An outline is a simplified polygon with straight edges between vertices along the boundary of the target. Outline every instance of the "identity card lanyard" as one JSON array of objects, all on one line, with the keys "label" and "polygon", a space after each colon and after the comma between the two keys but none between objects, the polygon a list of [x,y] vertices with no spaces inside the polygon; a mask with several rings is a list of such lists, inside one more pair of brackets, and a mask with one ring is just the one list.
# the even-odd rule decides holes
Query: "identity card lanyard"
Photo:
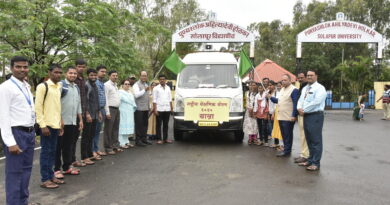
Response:
[{"label": "identity card lanyard", "polygon": [[31,98],[29,94],[27,92],[27,96],[26,94],[18,84],[12,79],[10,79],[19,89],[23,94],[25,97],[25,98],[30,106],[32,106]]},{"label": "identity card lanyard", "polygon": [[28,94],[28,90],[26,88],[27,94],[26,96],[26,94],[18,84],[11,78],[10,80],[16,85],[23,94],[25,98],[30,106],[31,110],[33,114],[32,115],[32,119],[35,120],[35,116],[33,111],[31,98],[29,92]]}]

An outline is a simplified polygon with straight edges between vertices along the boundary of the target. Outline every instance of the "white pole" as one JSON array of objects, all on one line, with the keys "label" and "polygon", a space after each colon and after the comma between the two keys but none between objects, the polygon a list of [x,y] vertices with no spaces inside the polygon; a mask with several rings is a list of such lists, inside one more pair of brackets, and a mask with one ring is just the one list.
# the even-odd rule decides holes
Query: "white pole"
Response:
[{"label": "white pole", "polygon": [[262,82],[262,81],[259,76],[256,70],[253,66],[252,64],[252,69],[254,69],[254,72],[258,78],[265,92],[266,89]]}]

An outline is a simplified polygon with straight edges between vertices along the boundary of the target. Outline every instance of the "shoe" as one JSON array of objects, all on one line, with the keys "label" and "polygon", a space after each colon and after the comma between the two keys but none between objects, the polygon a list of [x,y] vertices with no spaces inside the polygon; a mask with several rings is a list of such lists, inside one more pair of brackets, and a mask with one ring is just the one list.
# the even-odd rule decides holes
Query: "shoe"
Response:
[{"label": "shoe", "polygon": [[281,152],[276,155],[278,157],[288,157],[292,154],[291,153],[287,153]]},{"label": "shoe", "polygon": [[294,163],[300,163],[307,162],[308,159],[303,157],[299,157],[294,159]]},{"label": "shoe", "polygon": [[148,146],[142,142],[138,142],[137,141],[136,146],[141,147],[143,147]]},{"label": "shoe", "polygon": [[146,140],[147,141],[143,141],[141,142],[147,145],[152,145],[152,143]]}]

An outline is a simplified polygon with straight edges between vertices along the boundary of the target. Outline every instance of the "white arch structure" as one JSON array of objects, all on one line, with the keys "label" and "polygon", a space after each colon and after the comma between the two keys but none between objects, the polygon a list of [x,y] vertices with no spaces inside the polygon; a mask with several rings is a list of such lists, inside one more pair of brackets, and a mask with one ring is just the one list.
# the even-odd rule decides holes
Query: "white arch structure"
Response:
[{"label": "white arch structure", "polygon": [[337,20],[320,23],[310,27],[306,29],[297,35],[297,41],[296,58],[299,59],[302,57],[302,43],[309,42],[315,42],[338,43],[375,43],[377,47],[377,51],[376,58],[380,60],[382,56],[384,45],[384,39],[382,35],[370,27],[366,25],[357,22],[344,20],[344,14],[340,12],[336,14]]}]

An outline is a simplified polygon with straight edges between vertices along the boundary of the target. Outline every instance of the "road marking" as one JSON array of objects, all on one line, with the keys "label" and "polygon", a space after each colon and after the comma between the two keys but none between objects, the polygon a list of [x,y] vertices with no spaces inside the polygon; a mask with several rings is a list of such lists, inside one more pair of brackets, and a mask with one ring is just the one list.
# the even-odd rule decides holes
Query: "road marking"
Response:
[{"label": "road marking", "polygon": [[[38,147],[34,148],[34,151],[42,149],[40,148],[42,147]],[[0,157],[0,161],[1,161],[5,159],[6,159],[5,155],[4,157]],[[99,133],[101,134],[104,132],[102,131]],[[81,139],[81,137],[80,135],[78,139]]]}]

